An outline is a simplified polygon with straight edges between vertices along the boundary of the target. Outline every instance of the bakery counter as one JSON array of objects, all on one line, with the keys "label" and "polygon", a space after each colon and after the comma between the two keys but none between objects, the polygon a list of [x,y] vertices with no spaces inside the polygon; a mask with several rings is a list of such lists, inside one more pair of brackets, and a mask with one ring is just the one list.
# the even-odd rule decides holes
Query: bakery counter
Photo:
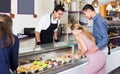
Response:
[{"label": "bakery counter", "polygon": [[[79,60],[75,60],[74,57],[74,55],[77,50],[76,41],[71,41],[65,42],[65,41],[63,42],[57,42],[57,43],[41,45],[40,47],[36,48],[34,48],[34,50],[28,52],[22,53],[19,54],[19,66],[17,70],[17,74],[82,74],[87,64],[88,63],[86,58],[83,58]],[[107,73],[109,72],[118,66],[119,62],[113,63],[111,60],[111,59],[118,60],[114,58],[117,57],[119,57],[120,55],[115,53],[119,53],[120,49],[120,47],[118,47],[113,50],[111,50],[111,55],[106,55],[107,59],[107,63],[106,67]],[[107,49],[105,49],[102,51],[106,54],[108,53]]]},{"label": "bakery counter", "polygon": [[22,53],[19,54],[19,61],[18,59],[19,63],[18,61],[19,66],[17,70],[17,73],[19,74],[23,73],[21,74],[26,74],[33,73],[31,74],[37,73],[41,73],[41,72],[43,73],[49,71],[47,70],[52,70],[57,68],[58,67],[62,67],[60,66],[66,65],[72,62],[72,60],[73,60],[71,55],[73,54],[72,52],[74,48],[73,47],[73,46],[68,45],[68,44],[64,42],[62,43],[55,43],[40,45],[39,47],[35,48],[34,49],[34,50]]},{"label": "bakery counter", "polygon": [[50,44],[46,44],[39,46],[41,47],[35,48],[33,49],[35,50],[28,52],[24,53],[20,53],[19,56],[19,66],[17,70],[17,74],[34,74],[38,73],[39,74],[39,73],[46,74],[54,74],[70,69],[78,65],[80,65],[86,62],[86,60],[87,59],[83,58],[82,59],[78,61],[74,59],[74,54],[77,50],[77,49],[73,43],[75,42],[70,42],[70,41],[68,42],[61,42]]},{"label": "bakery counter", "polygon": [[28,37],[24,38],[20,38],[19,40],[20,42],[19,51],[20,55],[22,53],[33,51],[33,49],[35,46],[35,38],[33,37]]}]

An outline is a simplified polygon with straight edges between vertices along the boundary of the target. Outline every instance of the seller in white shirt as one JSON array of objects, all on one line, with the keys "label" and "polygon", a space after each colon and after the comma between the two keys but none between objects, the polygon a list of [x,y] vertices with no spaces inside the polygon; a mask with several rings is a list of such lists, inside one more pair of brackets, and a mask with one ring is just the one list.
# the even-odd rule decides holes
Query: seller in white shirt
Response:
[{"label": "seller in white shirt", "polygon": [[64,10],[64,8],[60,5],[58,5],[54,8],[53,13],[45,15],[41,17],[38,24],[35,29],[36,43],[37,45],[41,44],[52,43],[54,38],[55,41],[56,40],[58,40],[57,34],[57,30],[60,22],[60,20],[63,14]]}]

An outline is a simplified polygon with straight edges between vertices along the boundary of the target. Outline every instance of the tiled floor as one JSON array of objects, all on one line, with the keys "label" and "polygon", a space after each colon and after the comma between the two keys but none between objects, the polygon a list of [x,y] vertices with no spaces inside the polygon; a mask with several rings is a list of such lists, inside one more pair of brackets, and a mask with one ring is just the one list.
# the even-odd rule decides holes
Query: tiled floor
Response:
[{"label": "tiled floor", "polygon": [[120,74],[120,67],[117,68],[109,73],[107,74]]}]

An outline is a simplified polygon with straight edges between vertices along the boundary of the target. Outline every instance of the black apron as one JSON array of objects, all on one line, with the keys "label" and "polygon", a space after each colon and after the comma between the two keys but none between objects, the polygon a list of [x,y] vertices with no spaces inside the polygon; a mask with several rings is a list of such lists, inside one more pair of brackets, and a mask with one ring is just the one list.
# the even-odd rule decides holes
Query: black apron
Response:
[{"label": "black apron", "polygon": [[[52,14],[50,16],[50,25],[46,30],[42,30],[40,33],[40,41],[41,39],[40,44],[53,43],[53,39],[54,31],[57,27],[58,25],[58,20],[56,24],[55,24],[51,22],[51,18]],[[43,25],[44,25],[44,24],[43,23]]]}]

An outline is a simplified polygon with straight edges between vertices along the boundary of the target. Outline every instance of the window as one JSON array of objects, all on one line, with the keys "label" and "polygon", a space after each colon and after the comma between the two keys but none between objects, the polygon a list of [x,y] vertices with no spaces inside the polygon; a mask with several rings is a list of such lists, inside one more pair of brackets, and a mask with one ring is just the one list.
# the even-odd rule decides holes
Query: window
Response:
[{"label": "window", "polygon": [[34,14],[34,0],[18,0],[18,14]]},{"label": "window", "polygon": [[11,0],[0,0],[0,12],[3,13],[10,13],[11,11]]}]

